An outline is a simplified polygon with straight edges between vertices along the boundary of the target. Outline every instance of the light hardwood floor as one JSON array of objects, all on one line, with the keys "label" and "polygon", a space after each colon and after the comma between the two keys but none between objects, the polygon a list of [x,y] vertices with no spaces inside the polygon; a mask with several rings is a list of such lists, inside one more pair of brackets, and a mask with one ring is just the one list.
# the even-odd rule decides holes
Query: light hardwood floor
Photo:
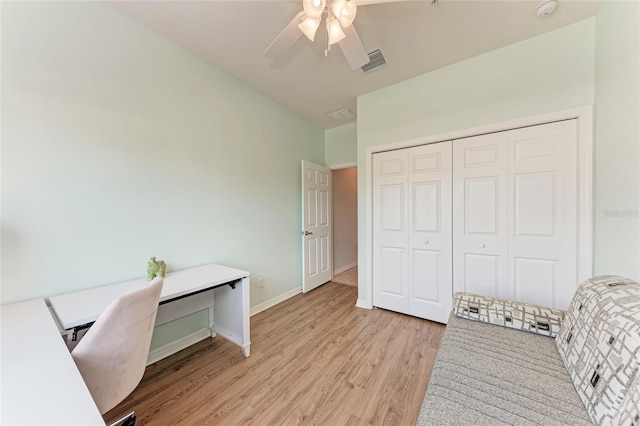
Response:
[{"label": "light hardwood floor", "polygon": [[334,276],[332,280],[334,282],[346,285],[350,285],[356,287],[357,287],[358,275],[358,267],[356,266]]},{"label": "light hardwood floor", "polygon": [[298,295],[251,318],[251,357],[244,358],[239,348],[219,337],[205,340],[148,367],[139,386],[128,399],[105,415],[108,424],[135,408],[139,425],[285,425],[308,424],[345,425],[415,425],[436,354],[444,331],[443,325],[379,309],[369,310],[356,308],[357,288],[329,283],[309,293]]}]

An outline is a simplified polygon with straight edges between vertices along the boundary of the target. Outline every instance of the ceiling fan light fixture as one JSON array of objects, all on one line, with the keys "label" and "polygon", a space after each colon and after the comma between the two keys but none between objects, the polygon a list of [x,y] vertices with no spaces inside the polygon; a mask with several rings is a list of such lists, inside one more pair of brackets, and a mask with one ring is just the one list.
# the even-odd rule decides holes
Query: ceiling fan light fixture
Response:
[{"label": "ceiling fan light fixture", "polygon": [[320,19],[325,9],[326,5],[326,0],[303,0],[303,7],[304,11],[309,18],[316,19]]},{"label": "ceiling fan light fixture", "polygon": [[299,28],[302,32],[309,40],[313,42],[315,37],[316,32],[320,25],[320,18],[313,18],[307,17],[302,23],[298,25]]},{"label": "ceiling fan light fixture", "polygon": [[341,27],[339,20],[331,14],[327,18],[327,26],[328,40],[329,46],[339,42],[345,38],[346,36]]},{"label": "ceiling fan light fixture", "polygon": [[350,26],[353,22],[356,16],[357,9],[357,5],[355,0],[334,0],[331,5],[331,9],[335,17],[339,20],[340,24],[343,28]]}]

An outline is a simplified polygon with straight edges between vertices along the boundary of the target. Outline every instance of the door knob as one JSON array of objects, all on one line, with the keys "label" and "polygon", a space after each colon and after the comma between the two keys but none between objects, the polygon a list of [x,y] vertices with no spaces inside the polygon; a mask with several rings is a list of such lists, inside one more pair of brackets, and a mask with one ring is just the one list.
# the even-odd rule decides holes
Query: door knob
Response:
[{"label": "door knob", "polygon": [[486,246],[487,245],[483,243],[479,246],[482,248],[485,248]]},{"label": "door knob", "polygon": [[425,240],[424,243],[426,245],[427,245],[431,242],[429,240]]},{"label": "door knob", "polygon": [[302,234],[305,236],[309,235],[313,235],[313,233],[308,231],[304,231]]}]

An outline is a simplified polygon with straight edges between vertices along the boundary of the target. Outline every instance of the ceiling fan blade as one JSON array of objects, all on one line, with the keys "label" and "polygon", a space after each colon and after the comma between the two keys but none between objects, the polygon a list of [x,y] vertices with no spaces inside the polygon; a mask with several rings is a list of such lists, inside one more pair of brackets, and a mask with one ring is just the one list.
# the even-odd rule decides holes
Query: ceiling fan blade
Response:
[{"label": "ceiling fan blade", "polygon": [[302,33],[298,27],[305,15],[304,11],[301,11],[288,23],[282,31],[263,53],[263,56],[273,60],[276,60],[283,56],[286,51],[293,45],[302,34]]},{"label": "ceiling fan blade", "polygon": [[351,67],[354,70],[359,68],[368,63],[370,59],[353,25],[343,29],[346,37],[338,43]]}]

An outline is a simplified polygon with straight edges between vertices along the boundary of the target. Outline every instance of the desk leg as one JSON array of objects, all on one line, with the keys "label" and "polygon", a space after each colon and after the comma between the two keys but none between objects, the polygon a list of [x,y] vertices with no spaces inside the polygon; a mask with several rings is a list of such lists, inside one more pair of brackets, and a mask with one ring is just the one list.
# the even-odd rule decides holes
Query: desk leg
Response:
[{"label": "desk leg", "polygon": [[216,334],[214,326],[214,319],[215,321],[214,314],[214,305],[210,305],[208,308],[209,328],[210,335],[212,338],[216,336]]},{"label": "desk leg", "polygon": [[241,347],[245,356],[248,357],[250,352],[250,329],[249,290],[250,282],[248,276],[236,284],[235,289],[225,285],[214,289],[215,293],[215,309],[213,309],[213,330],[219,335]]},{"label": "desk leg", "polygon": [[242,339],[243,343],[242,347],[243,353],[245,357],[250,357],[250,288],[250,280],[248,276],[242,279],[242,317],[243,322],[242,329]]}]

